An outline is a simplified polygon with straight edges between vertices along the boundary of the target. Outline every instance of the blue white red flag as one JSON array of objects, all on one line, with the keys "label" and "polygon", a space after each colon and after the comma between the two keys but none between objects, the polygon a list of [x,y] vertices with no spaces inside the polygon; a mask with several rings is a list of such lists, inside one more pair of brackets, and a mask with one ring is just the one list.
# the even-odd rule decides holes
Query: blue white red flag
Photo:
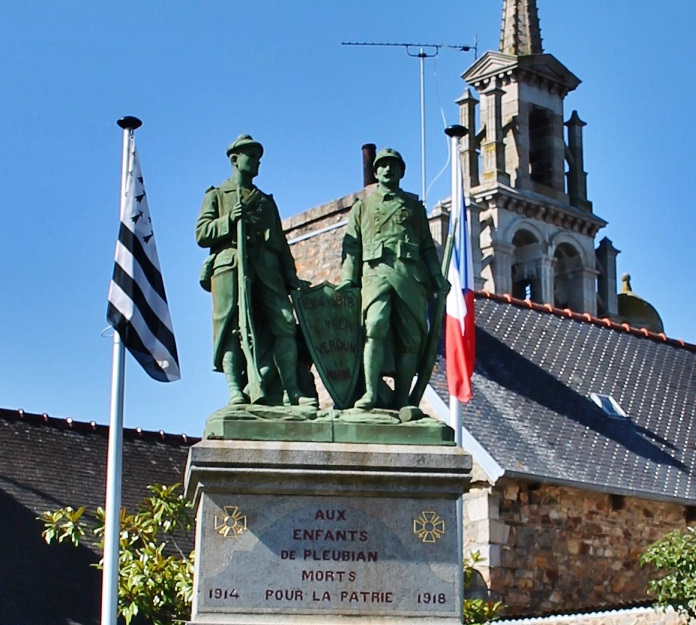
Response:
[{"label": "blue white red flag", "polygon": [[446,358],[446,370],[449,394],[461,402],[469,402],[472,396],[471,379],[474,366],[475,350],[474,301],[472,259],[470,243],[470,237],[463,191],[461,165],[458,156],[452,156],[457,160],[456,170],[457,192],[452,194],[452,208],[450,214],[450,222],[451,234],[454,238],[453,252],[447,276],[451,286],[446,302],[445,342]]}]

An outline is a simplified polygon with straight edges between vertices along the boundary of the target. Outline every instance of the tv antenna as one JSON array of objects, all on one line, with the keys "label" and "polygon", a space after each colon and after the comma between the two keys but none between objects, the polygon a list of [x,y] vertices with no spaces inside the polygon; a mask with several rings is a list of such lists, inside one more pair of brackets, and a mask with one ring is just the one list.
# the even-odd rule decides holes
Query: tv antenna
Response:
[{"label": "tv antenna", "polygon": [[474,45],[458,45],[414,43],[368,42],[342,42],[341,45],[352,46],[404,47],[408,56],[419,59],[420,71],[420,105],[421,135],[421,199],[426,205],[426,149],[425,126],[425,80],[424,67],[425,59],[438,56],[440,49],[444,48],[467,52],[473,50],[476,60],[478,51],[476,39]]}]

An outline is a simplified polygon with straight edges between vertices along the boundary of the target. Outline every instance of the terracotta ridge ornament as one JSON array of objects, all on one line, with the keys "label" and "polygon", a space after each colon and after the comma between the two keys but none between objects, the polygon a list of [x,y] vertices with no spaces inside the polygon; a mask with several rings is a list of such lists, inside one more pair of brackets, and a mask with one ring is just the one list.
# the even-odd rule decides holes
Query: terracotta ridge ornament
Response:
[{"label": "terracotta ridge ornament", "polygon": [[690,351],[696,352],[696,344],[687,342],[682,339],[669,338],[662,332],[653,332],[644,328],[636,328],[627,323],[619,323],[607,317],[599,317],[593,316],[588,313],[578,313],[567,308],[563,309],[557,308],[549,304],[541,304],[517,298],[507,293],[503,294],[498,294],[483,290],[474,291],[475,297],[493,300],[498,302],[526,308],[563,318],[588,323],[600,327],[628,333],[639,338],[646,338],[653,341],[667,344]]}]

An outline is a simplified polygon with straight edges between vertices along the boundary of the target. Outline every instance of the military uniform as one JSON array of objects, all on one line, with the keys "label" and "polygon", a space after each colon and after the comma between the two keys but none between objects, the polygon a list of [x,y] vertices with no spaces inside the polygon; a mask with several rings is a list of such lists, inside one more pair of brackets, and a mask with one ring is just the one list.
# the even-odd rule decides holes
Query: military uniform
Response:
[{"label": "military uniform", "polygon": [[[405,193],[397,186],[405,171],[405,164],[400,154],[391,148],[386,148],[376,155],[373,165],[378,183],[377,188],[364,199],[357,200],[351,209],[343,245],[342,280],[339,289],[354,285],[361,287],[363,321],[365,336],[363,355],[365,394],[354,402],[356,408],[370,410],[379,405],[398,409],[409,404],[411,383],[426,345],[427,333],[427,298],[434,290],[445,290],[448,284],[441,273],[424,206],[412,195]],[[384,373],[394,373],[394,392],[388,393],[380,379]]]},{"label": "military uniform", "polygon": [[[295,321],[287,292],[299,285],[294,262],[282,228],[278,210],[273,197],[255,188],[242,191],[243,214],[247,243],[247,264],[255,315],[260,312],[270,332],[276,338],[295,336]],[[214,346],[213,369],[222,372],[222,358],[227,335],[238,329],[237,226],[229,216],[238,200],[238,186],[229,178],[218,187],[212,187],[206,192],[196,227],[196,241],[201,246],[210,248],[211,254],[206,261],[202,278],[203,283],[209,275],[213,303],[213,336]]]},{"label": "military uniform", "polygon": [[424,342],[427,331],[426,311],[428,294],[435,290],[434,276],[440,274],[439,263],[423,203],[400,190],[385,193],[378,189],[363,200],[357,200],[351,210],[343,245],[342,279],[360,285],[365,333],[368,338],[385,339],[390,325],[397,331],[395,337],[403,352],[417,354]]},{"label": "military uniform", "polygon": [[[257,173],[264,147],[249,135],[243,133],[228,147],[227,154],[233,167],[233,176],[216,188],[207,189],[196,227],[196,240],[200,246],[210,248],[210,255],[204,264],[200,283],[213,295],[213,369],[225,374],[230,393],[228,405],[232,406],[249,402],[279,404],[284,402],[283,390],[290,405],[317,404],[315,399],[304,395],[298,386],[297,368],[298,364],[295,321],[288,293],[303,286],[296,273],[295,263],[284,235],[277,207],[272,196],[264,193],[252,184]],[[238,240],[243,232],[244,239]]]}]

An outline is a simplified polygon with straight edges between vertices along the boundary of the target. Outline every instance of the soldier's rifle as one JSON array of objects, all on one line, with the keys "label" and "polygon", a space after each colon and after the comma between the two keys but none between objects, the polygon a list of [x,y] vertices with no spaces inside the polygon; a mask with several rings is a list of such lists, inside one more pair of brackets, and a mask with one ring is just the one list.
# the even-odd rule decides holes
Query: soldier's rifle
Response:
[{"label": "soldier's rifle", "polygon": [[[245,357],[248,382],[249,394],[252,403],[261,396],[261,378],[257,361],[254,341],[253,316],[251,291],[251,282],[248,268],[246,230],[242,211],[237,223],[237,248],[238,312],[241,348]],[[237,187],[237,205],[243,209],[241,186]]]},{"label": "soldier's rifle", "polygon": [[[417,379],[409,398],[409,403],[417,407],[421,400],[431,376],[437,355],[437,350],[446,310],[446,300],[448,291],[438,291],[430,326],[418,373]],[[443,275],[447,278],[454,245],[454,234],[457,230],[458,220],[456,218],[446,241],[441,270]]]}]

